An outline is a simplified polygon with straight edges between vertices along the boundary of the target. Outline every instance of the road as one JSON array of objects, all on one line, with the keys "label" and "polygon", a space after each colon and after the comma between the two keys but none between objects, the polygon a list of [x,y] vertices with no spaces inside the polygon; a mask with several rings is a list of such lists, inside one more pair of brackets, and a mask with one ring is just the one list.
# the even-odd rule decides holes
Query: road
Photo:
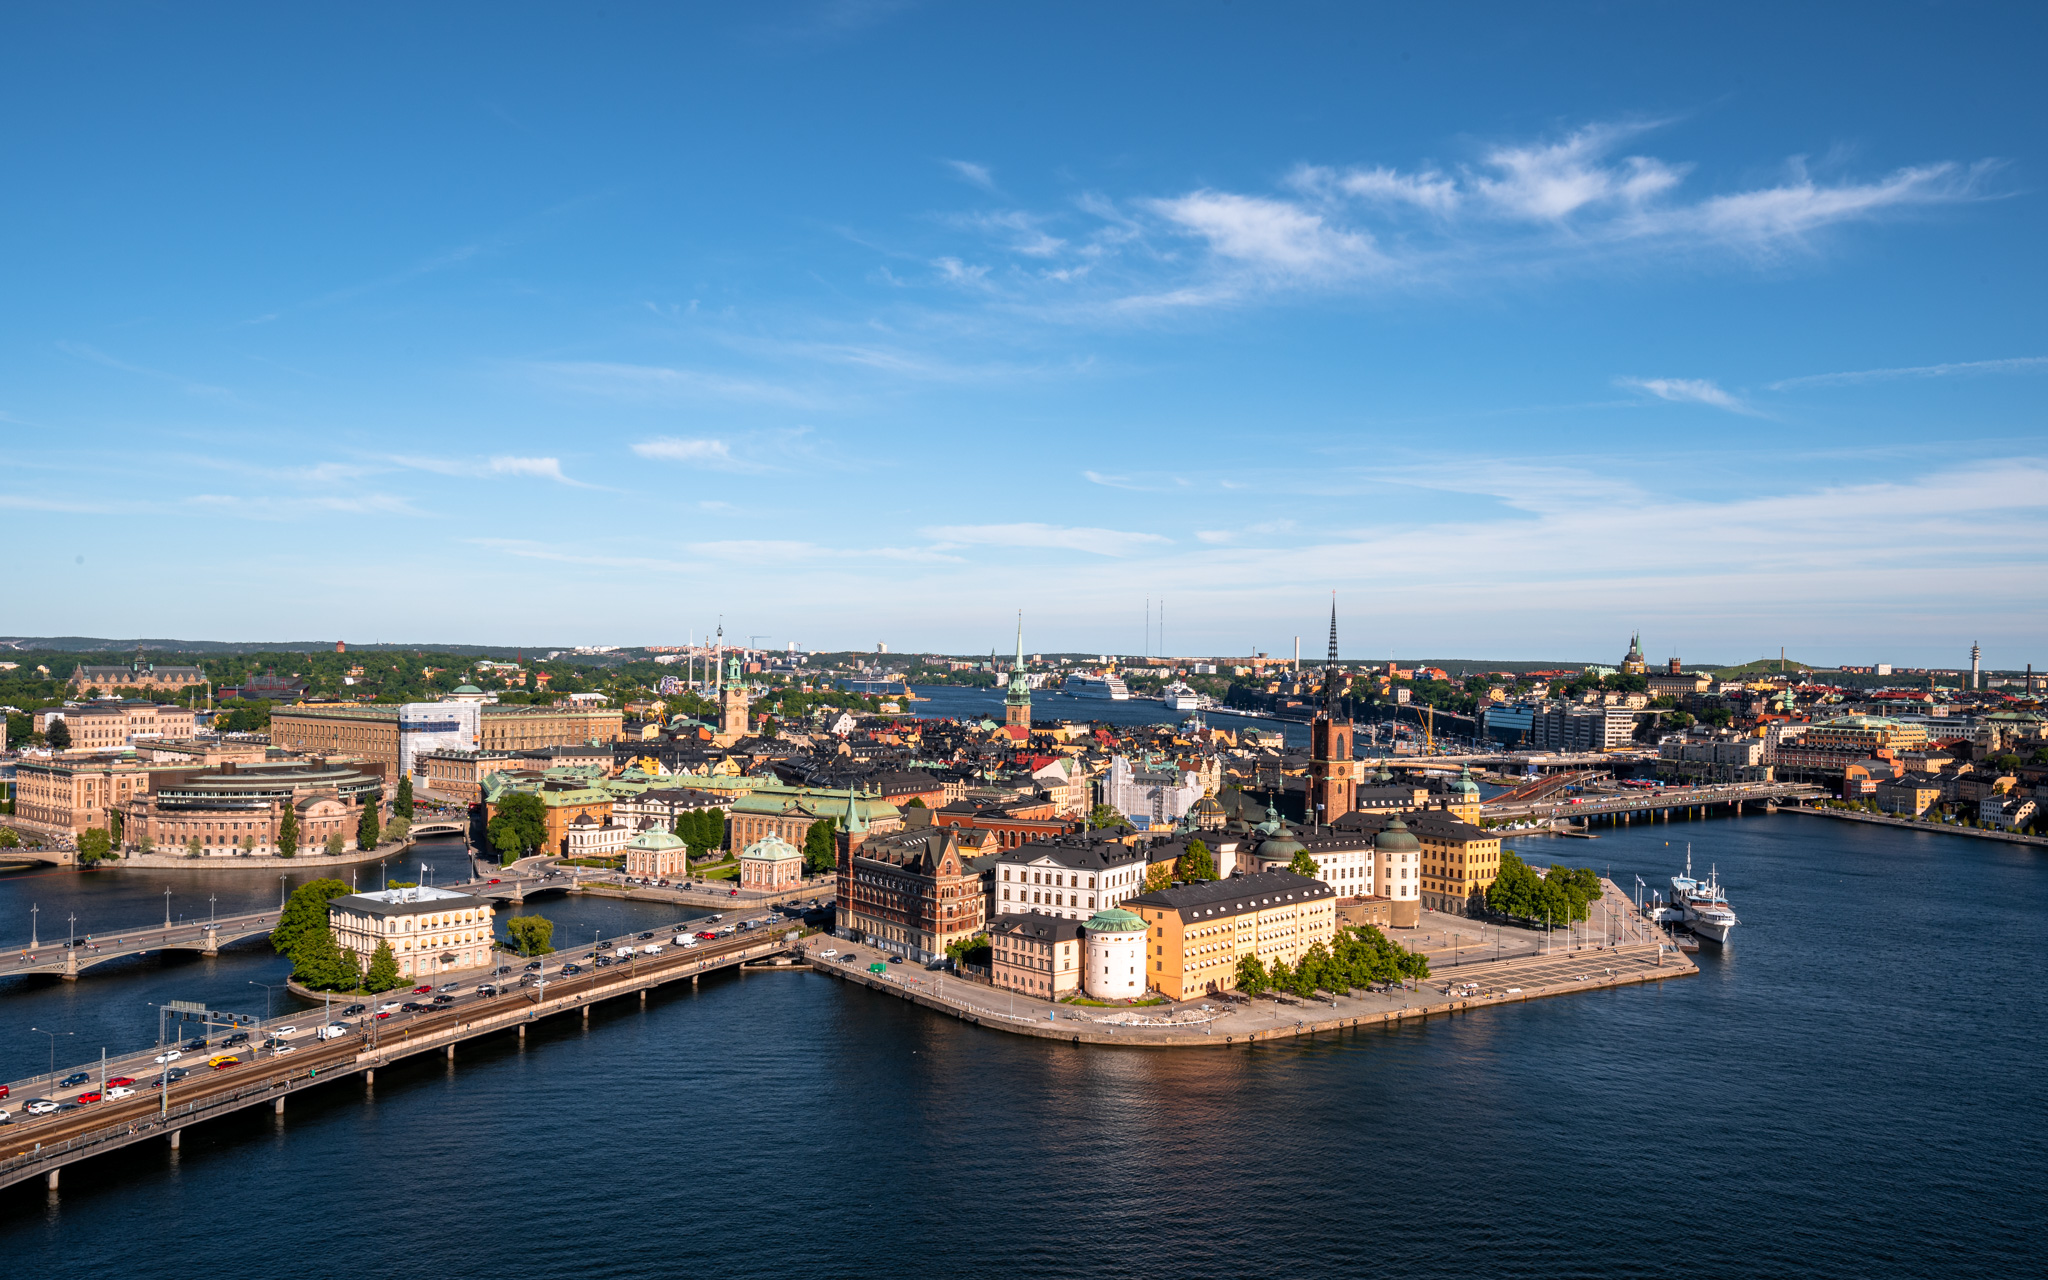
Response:
[{"label": "road", "polygon": [[[478,970],[453,983],[455,999],[447,1006],[376,1016],[382,1005],[431,1000],[429,994],[404,987],[375,997],[335,999],[329,1007],[337,1011],[354,1002],[367,1006],[362,1013],[329,1018],[322,1007],[289,1013],[209,1035],[206,1049],[185,1051],[173,1062],[155,1062],[168,1048],[160,1045],[108,1057],[105,1064],[59,1065],[51,1072],[7,1085],[9,1095],[0,1105],[9,1122],[0,1128],[0,1147],[10,1151],[38,1142],[48,1144],[110,1124],[151,1119],[161,1106],[156,1086],[170,1069],[183,1068],[190,1074],[170,1084],[169,1105],[175,1106],[248,1087],[249,1079],[302,1078],[308,1071],[330,1069],[392,1038],[428,1034],[483,1009],[496,1011],[584,990],[611,976],[614,965],[677,967],[722,957],[775,936],[794,923],[771,912],[747,917],[765,926],[740,931],[741,920],[729,918],[714,924],[699,917],[653,930],[641,930],[525,963],[528,967],[502,966],[495,975]],[[135,1079],[133,1097],[79,1105],[77,1098],[123,1076]],[[594,958],[624,946],[642,947],[661,943],[663,952],[598,968]],[[683,948],[672,943],[677,933],[731,929],[729,936]],[[31,1116],[24,1110],[30,1098],[45,1098],[74,1108],[53,1115]],[[332,1022],[348,1027],[347,1034],[322,1043],[315,1030]],[[76,1072],[90,1073],[90,1082],[59,1090],[54,1083]],[[225,1054],[241,1058],[238,1064],[219,1070],[209,1069],[208,1058]],[[276,1051],[262,1046],[287,1026],[295,1029],[282,1038],[290,1048]],[[501,986],[496,996],[478,996],[475,988],[489,982]],[[223,1041],[238,1032],[248,1035],[248,1043],[223,1047]],[[529,970],[538,979],[534,987],[517,985]],[[564,964],[580,965],[582,973],[563,975]]]},{"label": "road", "polygon": [[1573,801],[1563,802],[1546,798],[1530,802],[1499,805],[1489,803],[1482,806],[1482,815],[1491,819],[1522,817],[1578,817],[1587,815],[1637,812],[1792,797],[1818,793],[1819,789],[1806,784],[1756,782],[1721,784],[1699,787],[1668,787],[1647,791],[1621,789],[1585,793]]}]

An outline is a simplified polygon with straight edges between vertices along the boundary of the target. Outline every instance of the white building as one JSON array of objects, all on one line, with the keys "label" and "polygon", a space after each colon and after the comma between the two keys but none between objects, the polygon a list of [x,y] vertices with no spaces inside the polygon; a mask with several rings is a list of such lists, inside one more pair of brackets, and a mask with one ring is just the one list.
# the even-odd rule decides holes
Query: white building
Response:
[{"label": "white building", "polygon": [[480,747],[481,704],[477,701],[450,701],[402,704],[399,709],[399,767],[401,776],[411,776],[417,756],[438,751],[477,752]]},{"label": "white building", "polygon": [[1145,951],[1148,930],[1144,920],[1135,913],[1118,908],[1110,908],[1097,913],[1088,919],[1082,930],[1085,943],[1083,986],[1088,996],[1102,1000],[1134,999],[1142,996],[1146,990]]},{"label": "white building", "polygon": [[1100,910],[1117,907],[1124,899],[1141,893],[1150,859],[1146,850],[1118,842],[1089,840],[1084,837],[1065,837],[1001,851],[997,856],[992,914],[999,916],[1039,912],[1059,919],[1086,920]]},{"label": "white building", "polygon": [[564,855],[571,858],[604,858],[616,856],[625,849],[636,833],[638,828],[618,823],[601,823],[585,812],[571,821],[565,830]]},{"label": "white building", "polygon": [[414,887],[348,895],[329,901],[329,923],[339,949],[355,951],[366,973],[379,944],[389,944],[402,977],[424,979],[453,971],[488,966],[492,960],[494,904],[484,899],[434,887]]},{"label": "white building", "polygon": [[1177,822],[1203,795],[1202,779],[1196,772],[1179,769],[1171,764],[1160,766],[1148,761],[1145,768],[1134,768],[1127,756],[1115,756],[1100,786],[1101,801],[1130,818],[1146,817],[1156,824]]}]

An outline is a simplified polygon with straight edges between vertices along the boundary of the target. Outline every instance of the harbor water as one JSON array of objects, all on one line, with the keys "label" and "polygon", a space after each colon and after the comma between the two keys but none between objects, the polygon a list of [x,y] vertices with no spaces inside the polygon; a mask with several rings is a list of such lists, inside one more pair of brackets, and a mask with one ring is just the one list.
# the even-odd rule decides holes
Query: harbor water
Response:
[{"label": "harbor water", "polygon": [[[732,974],[543,1024],[523,1042],[508,1036],[311,1092],[278,1117],[263,1109],[65,1171],[61,1192],[21,1185],[0,1194],[0,1252],[9,1273],[150,1276],[179,1268],[495,1278],[508,1270],[577,1277],[883,1275],[987,1271],[1029,1276],[1173,1275],[2004,1277],[2027,1272],[2048,1219],[2042,1132],[2040,850],[1786,814],[1637,826],[1587,841],[1523,839],[1518,851],[1664,887],[1691,842],[1697,869],[1716,868],[1742,921],[1731,948],[1702,950],[1698,977],[1474,1011],[1412,1025],[1227,1051],[1076,1048],[965,1025],[898,1000],[807,973]],[[205,960],[144,961],[68,984],[41,977],[0,982],[0,1074],[42,1071],[55,1031],[62,1063],[153,1037],[156,999],[264,1000],[283,967],[261,947]],[[0,937],[27,936],[29,903],[104,928],[161,919],[161,877],[44,871],[0,877]],[[527,908],[562,920],[559,936],[665,914],[637,903],[556,900]],[[277,887],[188,874],[173,902],[238,892],[237,906],[273,900]]]}]

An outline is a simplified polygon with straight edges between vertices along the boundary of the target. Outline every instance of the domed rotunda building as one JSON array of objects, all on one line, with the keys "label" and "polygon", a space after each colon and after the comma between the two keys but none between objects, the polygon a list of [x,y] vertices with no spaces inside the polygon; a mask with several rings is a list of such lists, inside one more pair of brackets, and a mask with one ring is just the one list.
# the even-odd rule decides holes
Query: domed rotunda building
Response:
[{"label": "domed rotunda building", "polygon": [[1098,912],[1082,925],[1085,944],[1083,987],[1088,996],[1102,1000],[1135,999],[1141,997],[1147,988],[1145,958],[1146,922],[1136,913],[1119,908],[1109,908]]},{"label": "domed rotunda building", "polygon": [[803,856],[800,850],[777,833],[771,832],[747,846],[740,856],[740,885],[741,889],[765,892],[779,892],[801,887]]}]

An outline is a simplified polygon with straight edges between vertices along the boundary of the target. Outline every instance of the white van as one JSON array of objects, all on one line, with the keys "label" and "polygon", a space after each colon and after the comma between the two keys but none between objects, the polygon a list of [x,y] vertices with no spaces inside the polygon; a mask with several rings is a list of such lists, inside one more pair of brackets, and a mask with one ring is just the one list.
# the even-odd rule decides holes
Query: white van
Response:
[{"label": "white van", "polygon": [[655,956],[660,954],[664,948],[662,944],[656,943],[650,943],[640,948],[644,954],[650,956]]},{"label": "white van", "polygon": [[343,1036],[349,1033],[350,1028],[345,1024],[336,1022],[329,1024],[318,1029],[316,1033],[318,1039],[325,1041]]},{"label": "white van", "polygon": [[628,958],[634,954],[634,947],[628,945],[616,948],[614,952],[615,957],[621,959]]}]

